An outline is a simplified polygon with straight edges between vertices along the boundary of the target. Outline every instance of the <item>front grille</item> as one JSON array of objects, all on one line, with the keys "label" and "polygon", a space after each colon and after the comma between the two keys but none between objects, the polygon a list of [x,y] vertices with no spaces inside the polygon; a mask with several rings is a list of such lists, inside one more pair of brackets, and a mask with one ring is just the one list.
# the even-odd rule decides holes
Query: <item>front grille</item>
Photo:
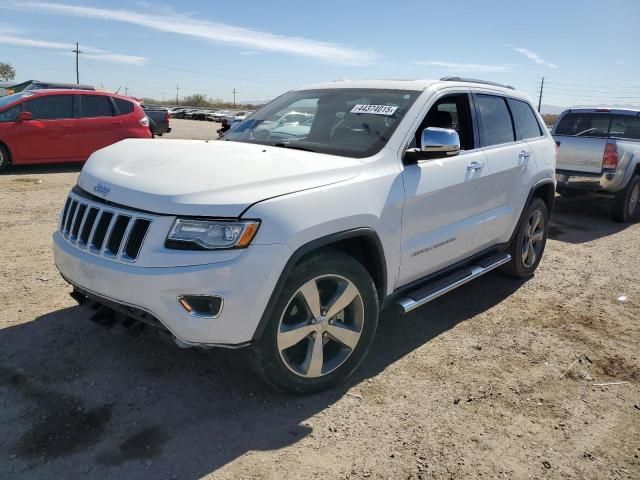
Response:
[{"label": "front grille", "polygon": [[59,230],[67,241],[78,248],[85,250],[94,254],[134,263],[138,258],[146,235],[151,225],[152,220],[146,216],[139,216],[138,212],[117,209],[112,206],[102,204],[74,195],[69,195],[62,212]]}]

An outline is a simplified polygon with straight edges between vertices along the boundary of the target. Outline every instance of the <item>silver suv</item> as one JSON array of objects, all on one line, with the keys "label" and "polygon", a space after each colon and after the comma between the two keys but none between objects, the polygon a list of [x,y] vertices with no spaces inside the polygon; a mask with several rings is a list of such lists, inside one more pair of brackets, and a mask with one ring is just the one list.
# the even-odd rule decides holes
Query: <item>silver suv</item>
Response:
[{"label": "silver suv", "polygon": [[637,219],[640,214],[639,202],[640,198],[640,110],[599,108],[595,109],[580,108],[567,110],[560,115],[552,131],[558,150],[556,174],[558,192],[562,194],[589,191],[603,192],[613,195],[614,201],[611,210],[612,219],[619,222],[628,222]]}]

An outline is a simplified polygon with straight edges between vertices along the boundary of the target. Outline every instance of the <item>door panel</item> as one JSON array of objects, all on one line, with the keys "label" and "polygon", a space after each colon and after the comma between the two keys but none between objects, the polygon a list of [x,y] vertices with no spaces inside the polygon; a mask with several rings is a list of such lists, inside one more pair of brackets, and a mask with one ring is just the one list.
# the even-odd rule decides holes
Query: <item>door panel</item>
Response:
[{"label": "door panel", "polygon": [[536,172],[535,153],[527,142],[523,141],[485,149],[488,167],[487,172],[493,194],[488,201],[488,216],[485,227],[488,240],[493,243],[501,243],[510,237],[512,230],[518,219],[529,193],[529,181]]},{"label": "door panel", "polygon": [[[403,172],[406,199],[403,214],[403,223],[399,285],[405,284],[436,271],[480,251],[487,246],[488,239],[483,225],[487,220],[487,199],[491,197],[492,182],[487,172],[485,151],[475,150],[444,159],[422,161],[417,164],[406,166]],[[480,167],[475,170],[468,169],[474,162]]]},{"label": "door panel", "polygon": [[124,137],[122,125],[122,116],[116,116],[111,101],[110,97],[103,95],[79,95],[80,111],[78,122],[79,144],[79,149],[80,155],[83,159],[87,159],[91,154],[100,149],[122,140]]},{"label": "door panel", "polygon": [[73,116],[73,95],[47,95],[23,102],[23,111],[32,113],[33,119],[14,123],[13,140],[12,149],[16,152],[15,156],[25,163],[43,163],[78,160],[78,150],[76,130],[76,120]]}]

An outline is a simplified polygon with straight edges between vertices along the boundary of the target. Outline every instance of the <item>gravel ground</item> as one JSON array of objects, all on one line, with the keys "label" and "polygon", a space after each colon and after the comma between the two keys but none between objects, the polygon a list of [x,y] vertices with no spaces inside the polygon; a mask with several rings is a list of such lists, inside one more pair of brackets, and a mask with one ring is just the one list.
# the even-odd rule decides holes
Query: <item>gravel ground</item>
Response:
[{"label": "gravel ground", "polygon": [[179,119],[170,119],[170,126],[172,130],[169,134],[165,134],[162,138],[182,139],[210,140],[218,137],[217,131],[222,125],[218,122],[199,121]]},{"label": "gravel ground", "polygon": [[[640,224],[625,226],[609,222],[602,199],[558,199],[545,256],[535,277],[524,283],[492,273],[402,318],[386,311],[369,358],[348,385],[304,399],[274,393],[250,373],[243,352],[180,350],[145,333],[137,337],[96,327],[67,294],[70,290],[53,266],[50,237],[67,192],[78,177],[77,167],[15,168],[0,177],[0,295],[5,305],[0,311],[0,478],[190,479],[203,478],[394,478],[428,479],[524,478],[640,479],[640,285]],[[187,131],[215,127],[173,121],[172,139]]]}]

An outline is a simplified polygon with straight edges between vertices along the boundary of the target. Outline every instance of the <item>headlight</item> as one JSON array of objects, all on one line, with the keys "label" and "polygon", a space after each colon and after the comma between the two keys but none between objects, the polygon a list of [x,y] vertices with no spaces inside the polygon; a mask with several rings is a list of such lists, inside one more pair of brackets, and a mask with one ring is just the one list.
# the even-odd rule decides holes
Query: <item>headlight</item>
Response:
[{"label": "headlight", "polygon": [[245,248],[251,243],[258,229],[260,222],[255,220],[247,221],[235,221],[176,219],[167,239],[167,247],[172,248],[190,248],[213,249]]}]

